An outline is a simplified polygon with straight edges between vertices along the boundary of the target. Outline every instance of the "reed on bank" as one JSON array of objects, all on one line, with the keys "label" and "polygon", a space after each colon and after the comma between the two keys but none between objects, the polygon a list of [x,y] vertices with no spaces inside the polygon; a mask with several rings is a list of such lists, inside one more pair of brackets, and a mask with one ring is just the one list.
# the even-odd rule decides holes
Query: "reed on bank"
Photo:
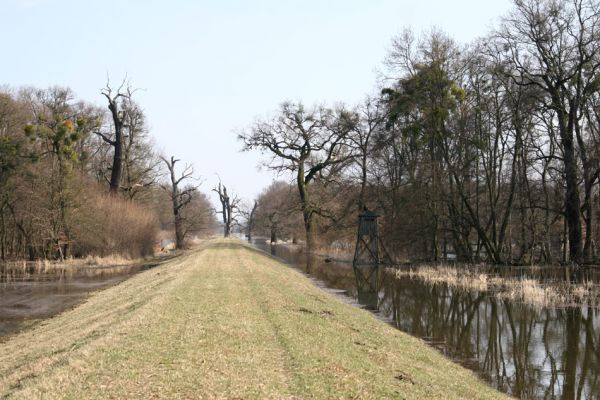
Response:
[{"label": "reed on bank", "polygon": [[395,278],[406,278],[418,279],[431,284],[446,284],[452,287],[469,290],[486,291],[501,298],[507,298],[535,306],[542,307],[561,307],[585,305],[595,307],[600,307],[600,285],[591,281],[574,282],[563,280],[553,280],[543,281],[529,277],[517,277],[503,276],[486,272],[477,266],[469,266],[461,265],[460,267],[444,264],[425,265],[406,268],[395,271]]}]

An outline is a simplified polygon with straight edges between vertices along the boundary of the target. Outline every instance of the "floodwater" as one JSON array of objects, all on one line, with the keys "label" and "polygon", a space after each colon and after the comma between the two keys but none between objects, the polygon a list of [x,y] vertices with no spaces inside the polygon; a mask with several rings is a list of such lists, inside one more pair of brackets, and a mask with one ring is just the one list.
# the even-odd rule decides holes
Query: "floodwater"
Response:
[{"label": "floodwater", "polygon": [[[600,310],[587,307],[539,308],[496,297],[491,293],[453,289],[444,284],[433,285],[411,278],[396,279],[383,273],[383,281],[379,296],[379,310],[376,314],[397,328],[422,339],[456,362],[474,371],[496,389],[522,399],[600,399]],[[310,275],[332,288],[342,290],[353,299],[357,297],[356,283],[351,264],[342,262],[326,262],[322,256],[313,261]],[[304,271],[307,260],[300,248],[283,245],[271,245],[264,240],[256,239],[254,245]]]},{"label": "floodwater", "polygon": [[157,265],[153,264],[120,266],[110,267],[91,267],[77,268],[73,271],[63,270],[52,271],[51,273],[5,273],[0,275],[0,342],[41,320],[49,318],[80,303],[90,292],[118,284],[137,273]]}]

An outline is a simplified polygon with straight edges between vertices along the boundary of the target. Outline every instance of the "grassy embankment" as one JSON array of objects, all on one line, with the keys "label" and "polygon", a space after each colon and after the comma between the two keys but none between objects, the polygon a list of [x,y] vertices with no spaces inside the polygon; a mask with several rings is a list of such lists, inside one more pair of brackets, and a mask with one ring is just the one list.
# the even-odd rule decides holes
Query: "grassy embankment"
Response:
[{"label": "grassy embankment", "polygon": [[238,241],[218,240],[205,243],[197,250],[136,276],[121,284],[94,294],[83,304],[12,338],[0,346],[0,397],[5,398],[312,398],[428,398],[505,398],[477,379],[473,373],[448,361],[421,341],[404,334],[377,320],[369,313],[346,304],[317,288],[302,275]]}]

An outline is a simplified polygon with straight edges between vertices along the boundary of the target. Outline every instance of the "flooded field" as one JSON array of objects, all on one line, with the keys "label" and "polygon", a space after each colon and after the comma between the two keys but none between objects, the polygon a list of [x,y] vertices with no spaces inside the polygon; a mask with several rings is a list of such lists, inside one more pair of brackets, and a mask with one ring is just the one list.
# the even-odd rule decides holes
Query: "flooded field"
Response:
[{"label": "flooded field", "polygon": [[[454,289],[444,284],[429,284],[417,279],[405,278],[395,279],[392,273],[384,274],[383,283],[379,296],[379,316],[401,330],[421,338],[455,361],[475,371],[495,388],[522,399],[600,399],[600,310],[590,307],[537,307],[498,297],[493,294],[482,291]],[[311,269],[311,275],[332,288],[345,291],[348,296],[357,298],[354,274],[350,263],[330,261],[318,256]],[[265,241],[256,240],[255,245],[304,271],[306,260],[300,248],[283,245],[271,245]],[[536,271],[514,268],[507,271],[509,275],[536,277]],[[568,272],[558,269],[548,269],[539,272],[553,280]]]},{"label": "flooded field", "polygon": [[101,267],[86,267],[82,266],[73,268],[55,269],[42,273],[33,267],[29,268],[14,269],[4,268],[0,278],[0,343],[9,336],[40,321],[51,317],[78,304],[91,292],[111,286],[123,281],[135,274],[158,265],[156,261],[151,263]]}]

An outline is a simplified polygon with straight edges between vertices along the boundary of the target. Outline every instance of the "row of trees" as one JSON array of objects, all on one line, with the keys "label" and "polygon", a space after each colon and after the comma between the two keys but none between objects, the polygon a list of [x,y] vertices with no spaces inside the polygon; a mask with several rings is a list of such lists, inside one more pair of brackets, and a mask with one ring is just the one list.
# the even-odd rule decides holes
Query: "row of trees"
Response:
[{"label": "row of trees", "polygon": [[[260,198],[256,212],[262,221],[257,226],[282,229],[279,220],[294,221],[286,216],[301,214],[307,248],[315,248],[315,230],[326,244],[340,242],[351,243],[357,210],[367,205],[380,213],[384,240],[397,256],[435,260],[454,254],[459,260],[501,263],[565,262],[586,263],[597,261],[598,214],[600,163],[600,4],[593,0],[516,0],[510,14],[503,18],[499,28],[472,44],[461,46],[445,34],[435,31],[418,39],[408,30],[394,39],[386,63],[386,76],[379,96],[367,98],[361,106],[306,107],[301,104],[284,103],[273,118],[257,122],[239,135],[246,150],[259,149],[270,156],[264,164],[274,170],[293,174],[296,198],[280,202],[289,184],[272,185]],[[298,229],[286,228],[294,238]]]},{"label": "row of trees", "polygon": [[[135,92],[124,83],[117,87],[106,86],[101,92],[108,104],[108,109],[77,100],[69,88],[54,87],[44,90],[29,88],[0,90],[0,255],[1,259],[20,258],[62,258],[70,256],[121,254],[128,256],[151,254],[156,246],[158,230],[176,228],[177,247],[183,247],[186,233],[211,228],[213,216],[207,199],[193,183],[189,167],[177,178],[174,158],[161,158],[154,150],[141,107],[133,99]],[[165,179],[167,170],[171,179]]]}]

